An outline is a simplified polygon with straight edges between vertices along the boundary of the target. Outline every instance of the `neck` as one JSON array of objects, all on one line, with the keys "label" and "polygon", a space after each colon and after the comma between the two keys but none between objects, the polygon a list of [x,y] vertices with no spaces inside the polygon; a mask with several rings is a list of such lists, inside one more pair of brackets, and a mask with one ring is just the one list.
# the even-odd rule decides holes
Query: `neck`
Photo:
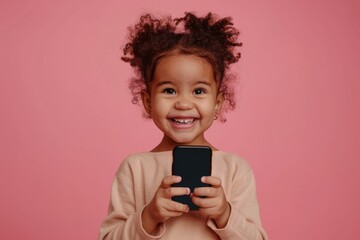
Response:
[{"label": "neck", "polygon": [[211,147],[213,151],[218,150],[218,149],[213,146],[204,138],[200,141],[196,141],[189,143],[179,143],[174,141],[170,138],[165,135],[164,135],[161,141],[155,148],[150,151],[152,152],[171,151],[172,151],[175,146],[182,145],[202,145]]}]

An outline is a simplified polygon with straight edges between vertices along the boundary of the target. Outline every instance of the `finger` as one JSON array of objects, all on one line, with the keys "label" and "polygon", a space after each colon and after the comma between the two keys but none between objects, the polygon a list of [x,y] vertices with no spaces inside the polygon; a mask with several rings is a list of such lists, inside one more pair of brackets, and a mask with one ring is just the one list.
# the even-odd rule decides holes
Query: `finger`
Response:
[{"label": "finger", "polygon": [[209,187],[199,187],[194,189],[194,195],[198,197],[200,196],[207,197],[211,198],[216,197],[219,195],[219,188]]},{"label": "finger", "polygon": [[181,177],[179,176],[168,176],[164,178],[161,183],[160,188],[164,188],[163,189],[171,187],[172,184],[176,183],[181,182]]},{"label": "finger", "polygon": [[192,202],[196,205],[201,208],[206,208],[204,209],[211,208],[218,206],[218,200],[214,198],[204,198],[198,197],[194,195],[192,197]]},{"label": "finger", "polygon": [[179,212],[184,213],[189,211],[189,209],[188,205],[177,202],[176,201],[168,200],[164,206],[165,209],[170,212]]},{"label": "finger", "polygon": [[190,193],[190,188],[180,187],[170,187],[165,189],[164,188],[165,197],[170,198],[174,196],[189,195]]},{"label": "finger", "polygon": [[221,187],[222,182],[220,178],[213,176],[203,176],[201,179],[202,182],[205,183],[209,184],[213,187],[218,188],[216,187]]},{"label": "finger", "polygon": [[207,216],[211,218],[215,218],[214,217],[219,215],[219,210],[216,206],[214,207],[208,207],[206,208],[200,207],[198,210],[199,213],[205,216]]},{"label": "finger", "polygon": [[164,202],[164,205],[159,209],[159,213],[158,213],[161,217],[162,220],[165,221],[170,218],[180,216],[189,211],[187,206],[172,206],[172,204],[173,204],[171,200],[168,200],[168,202]]},{"label": "finger", "polygon": [[175,211],[167,211],[167,213],[168,214],[165,216],[169,218],[182,216],[185,212]]}]

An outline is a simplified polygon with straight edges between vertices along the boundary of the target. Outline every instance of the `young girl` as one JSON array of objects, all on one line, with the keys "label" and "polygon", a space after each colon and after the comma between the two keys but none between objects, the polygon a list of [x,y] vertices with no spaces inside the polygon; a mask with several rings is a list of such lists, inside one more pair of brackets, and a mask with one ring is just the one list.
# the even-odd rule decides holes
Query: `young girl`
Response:
[{"label": "young girl", "polygon": [[[131,65],[137,72],[137,78],[132,79],[130,86],[133,93],[135,103],[141,100],[148,116],[163,133],[163,140],[151,151],[131,155],[122,162],[113,183],[108,215],[101,227],[99,239],[135,240],[140,239],[224,239],[242,240],[268,239],[261,225],[255,187],[255,180],[251,169],[245,161],[236,155],[220,151],[205,139],[204,133],[218,117],[224,121],[224,111],[234,107],[233,95],[228,81],[229,77],[227,72],[229,65],[238,61],[240,54],[234,52],[236,47],[241,46],[237,39],[239,33],[232,25],[231,18],[218,19],[211,13],[202,18],[190,13],[185,13],[185,17],[174,19],[169,18],[156,19],[148,14],[141,17],[140,22],[130,29],[130,42],[125,45],[123,60]],[[213,151],[211,176],[203,176],[201,181],[211,186],[196,188],[192,194],[187,187],[170,187],[181,181],[181,177],[171,175],[172,149],[177,145],[209,145]],[[194,204],[199,207],[199,211],[190,211],[187,205],[173,201],[172,196],[190,195]]]}]

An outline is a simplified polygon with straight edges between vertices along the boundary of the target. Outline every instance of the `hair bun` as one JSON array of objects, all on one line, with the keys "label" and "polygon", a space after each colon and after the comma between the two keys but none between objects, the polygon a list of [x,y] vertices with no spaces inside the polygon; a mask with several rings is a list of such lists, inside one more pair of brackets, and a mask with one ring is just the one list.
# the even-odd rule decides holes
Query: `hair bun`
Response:
[{"label": "hair bun", "polygon": [[233,26],[232,19],[229,17],[220,19],[214,14],[209,12],[205,17],[198,17],[194,14],[190,12],[186,12],[184,17],[178,18],[174,20],[177,26],[183,23],[185,32],[189,33],[193,39],[195,44],[199,44],[201,48],[208,49],[216,47],[216,48],[221,49],[226,52],[231,52],[231,54],[225,54],[225,60],[229,63],[233,63],[237,61],[240,57],[240,52],[235,55],[232,52],[233,48],[237,46],[242,46],[242,43],[236,41],[240,32]]}]

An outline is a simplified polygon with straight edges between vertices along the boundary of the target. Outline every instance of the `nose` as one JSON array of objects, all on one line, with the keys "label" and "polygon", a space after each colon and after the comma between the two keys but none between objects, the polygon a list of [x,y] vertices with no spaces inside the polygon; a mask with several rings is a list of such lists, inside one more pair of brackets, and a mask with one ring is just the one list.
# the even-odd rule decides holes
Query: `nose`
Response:
[{"label": "nose", "polygon": [[193,103],[189,97],[187,96],[179,96],[177,100],[174,105],[175,109],[180,110],[188,110],[192,108],[193,107]]}]

